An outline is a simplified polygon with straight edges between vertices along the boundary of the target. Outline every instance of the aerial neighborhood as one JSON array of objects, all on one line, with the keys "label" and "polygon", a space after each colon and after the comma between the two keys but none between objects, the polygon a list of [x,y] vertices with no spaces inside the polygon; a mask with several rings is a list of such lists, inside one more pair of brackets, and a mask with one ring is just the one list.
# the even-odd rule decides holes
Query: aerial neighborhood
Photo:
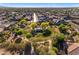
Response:
[{"label": "aerial neighborhood", "polygon": [[0,8],[0,55],[78,55],[79,53],[79,8],[9,8],[3,7],[5,8]]}]

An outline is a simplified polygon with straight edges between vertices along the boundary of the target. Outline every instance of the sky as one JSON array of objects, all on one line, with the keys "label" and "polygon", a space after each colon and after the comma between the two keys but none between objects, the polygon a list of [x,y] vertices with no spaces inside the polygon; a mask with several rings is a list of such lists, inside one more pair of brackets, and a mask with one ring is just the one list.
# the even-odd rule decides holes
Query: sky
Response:
[{"label": "sky", "polygon": [[79,7],[79,3],[0,3],[0,6],[7,7]]}]

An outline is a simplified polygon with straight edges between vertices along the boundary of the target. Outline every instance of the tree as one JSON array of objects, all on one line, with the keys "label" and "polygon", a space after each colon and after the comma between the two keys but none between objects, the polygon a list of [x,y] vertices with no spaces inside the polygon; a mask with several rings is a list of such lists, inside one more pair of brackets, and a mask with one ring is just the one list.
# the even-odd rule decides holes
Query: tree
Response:
[{"label": "tree", "polygon": [[6,40],[4,38],[0,37],[0,43],[2,43]]},{"label": "tree", "polygon": [[41,24],[42,28],[47,28],[45,27],[49,26],[49,22],[42,22]]},{"label": "tree", "polygon": [[50,50],[49,55],[56,55],[56,52],[54,50]]},{"label": "tree", "polygon": [[51,35],[51,31],[47,29],[45,31],[44,29],[43,36],[50,36]]},{"label": "tree", "polygon": [[60,34],[58,37],[58,41],[61,41],[59,42],[64,41],[65,37],[64,34]]},{"label": "tree", "polygon": [[27,20],[25,19],[21,19],[20,23],[22,24],[27,22]]},{"label": "tree", "polygon": [[38,24],[34,22],[29,25],[32,27],[33,30],[37,25]]},{"label": "tree", "polygon": [[58,51],[59,50],[55,47],[52,47],[52,50],[56,51],[54,52],[57,53]]},{"label": "tree", "polygon": [[31,38],[32,36],[32,34],[31,33],[27,33],[26,36],[27,38]]},{"label": "tree", "polygon": [[17,29],[14,31],[16,34],[17,35],[22,35],[23,34],[23,30],[21,29]]},{"label": "tree", "polygon": [[60,31],[64,33],[66,32],[66,25],[62,24],[60,24],[59,27]]},{"label": "tree", "polygon": [[59,51],[62,50],[63,50],[64,46],[64,44],[63,46],[65,37],[63,34],[60,34],[57,38],[57,46]]},{"label": "tree", "polygon": [[4,31],[3,34],[4,34],[4,38],[8,39],[10,36],[11,32],[9,31]]}]

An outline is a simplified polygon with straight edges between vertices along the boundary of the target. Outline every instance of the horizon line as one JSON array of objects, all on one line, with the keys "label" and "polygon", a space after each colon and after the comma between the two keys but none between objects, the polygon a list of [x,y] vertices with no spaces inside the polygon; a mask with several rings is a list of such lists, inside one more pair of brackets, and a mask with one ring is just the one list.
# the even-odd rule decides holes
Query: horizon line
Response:
[{"label": "horizon line", "polygon": [[78,8],[79,7],[79,3],[0,3],[1,8],[2,7],[6,7],[19,8],[30,8],[28,7],[33,8],[41,8],[39,7],[44,8],[42,7],[49,8],[73,8],[77,7]]}]

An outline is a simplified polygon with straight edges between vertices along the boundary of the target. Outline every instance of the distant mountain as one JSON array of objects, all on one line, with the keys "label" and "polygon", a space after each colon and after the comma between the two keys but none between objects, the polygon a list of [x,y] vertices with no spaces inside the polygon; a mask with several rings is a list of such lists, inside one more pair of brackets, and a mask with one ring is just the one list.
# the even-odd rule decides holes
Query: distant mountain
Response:
[{"label": "distant mountain", "polygon": [[7,8],[4,6],[0,6],[0,8]]},{"label": "distant mountain", "polygon": [[12,8],[12,7],[0,6],[0,8]]}]

